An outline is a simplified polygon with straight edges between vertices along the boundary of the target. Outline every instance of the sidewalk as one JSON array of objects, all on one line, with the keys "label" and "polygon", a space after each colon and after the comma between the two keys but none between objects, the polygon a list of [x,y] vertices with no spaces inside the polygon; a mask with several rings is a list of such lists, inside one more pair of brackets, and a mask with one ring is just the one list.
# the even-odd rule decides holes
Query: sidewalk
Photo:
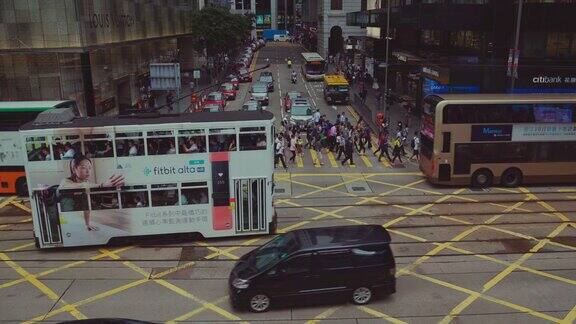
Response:
[{"label": "sidewalk", "polygon": [[[380,104],[383,110],[385,102],[379,103],[376,97],[376,91],[372,89],[372,85],[367,85],[367,94],[365,103],[362,103],[360,94],[361,90],[361,87],[359,83],[355,83],[351,88],[351,104],[358,113],[370,126],[374,130],[379,129],[375,122],[375,117],[379,107],[377,106]],[[394,132],[397,124],[400,120],[405,126],[408,119],[409,129],[409,139],[413,136],[414,132],[420,130],[420,116],[412,114],[407,118],[407,111],[400,103],[396,102],[394,104],[388,107],[384,113],[389,122],[389,129]],[[380,89],[385,88],[381,84]]]}]

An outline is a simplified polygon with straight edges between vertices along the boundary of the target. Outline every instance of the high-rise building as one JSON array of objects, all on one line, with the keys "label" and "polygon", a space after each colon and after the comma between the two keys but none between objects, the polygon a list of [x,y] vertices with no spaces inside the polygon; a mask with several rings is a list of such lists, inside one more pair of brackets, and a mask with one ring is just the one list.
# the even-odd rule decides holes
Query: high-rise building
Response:
[{"label": "high-rise building", "polygon": [[[391,90],[408,101],[414,101],[417,108],[425,95],[433,93],[500,93],[505,92],[528,93],[555,92],[576,92],[576,25],[572,22],[576,16],[576,0],[523,0],[523,6],[519,7],[519,0],[444,0],[440,1],[418,0],[391,0],[390,5],[390,31],[386,32],[388,14],[387,2],[383,0],[378,8],[370,8],[368,3],[365,10],[348,14],[348,25],[366,28],[364,54],[375,59],[374,74],[382,82],[386,73],[386,57],[388,53],[388,83]],[[386,54],[386,37],[388,33],[389,49]]]},{"label": "high-rise building", "polygon": [[117,113],[120,108],[131,107],[140,97],[139,89],[148,83],[150,62],[166,62],[178,59],[190,62],[193,57],[182,57],[178,47],[179,40],[190,32],[187,23],[192,12],[202,6],[204,0],[166,0],[162,1],[116,0],[79,0],[25,1],[4,1],[0,9],[1,20],[0,25],[0,100],[38,100],[71,99],[77,100],[81,109],[91,115]]}]

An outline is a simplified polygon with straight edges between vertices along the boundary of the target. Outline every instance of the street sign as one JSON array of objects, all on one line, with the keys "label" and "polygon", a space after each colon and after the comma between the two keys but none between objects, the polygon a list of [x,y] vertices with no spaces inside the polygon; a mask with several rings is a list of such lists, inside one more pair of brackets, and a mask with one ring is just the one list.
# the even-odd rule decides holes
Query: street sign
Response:
[{"label": "street sign", "polygon": [[181,86],[180,63],[150,63],[150,76],[151,90],[180,90]]},{"label": "street sign", "polygon": [[512,48],[510,48],[509,53],[507,65],[507,76],[510,77],[512,76],[512,69],[514,54],[515,50]]},{"label": "street sign", "polygon": [[199,69],[195,69],[194,71],[193,69],[193,78],[195,79],[199,79],[201,78],[201,74]]},{"label": "street sign", "polygon": [[513,77],[517,79],[518,77],[518,68],[519,60],[520,50],[516,49],[515,51],[513,67]]}]

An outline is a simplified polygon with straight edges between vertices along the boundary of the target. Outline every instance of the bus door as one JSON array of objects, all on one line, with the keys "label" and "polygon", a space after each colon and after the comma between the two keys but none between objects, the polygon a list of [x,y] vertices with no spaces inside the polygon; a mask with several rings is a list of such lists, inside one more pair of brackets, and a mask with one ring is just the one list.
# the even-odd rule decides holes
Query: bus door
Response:
[{"label": "bus door", "polygon": [[57,185],[43,190],[35,190],[32,197],[31,206],[32,208],[36,208],[36,215],[38,215],[38,221],[40,236],[38,239],[42,245],[55,245],[62,244],[62,235],[58,209],[58,199]]},{"label": "bus door", "polygon": [[257,178],[255,179],[238,179],[234,180],[234,184],[236,201],[236,232],[239,233],[262,232],[268,232],[268,224],[266,220],[266,208],[267,204],[266,199],[266,178]]}]

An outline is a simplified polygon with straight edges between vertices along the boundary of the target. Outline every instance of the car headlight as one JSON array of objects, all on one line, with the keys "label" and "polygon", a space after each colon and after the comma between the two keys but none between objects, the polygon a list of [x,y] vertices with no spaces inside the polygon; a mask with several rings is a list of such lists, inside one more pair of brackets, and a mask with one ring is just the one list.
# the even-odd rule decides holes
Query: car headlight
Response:
[{"label": "car headlight", "polygon": [[249,280],[242,279],[238,278],[237,278],[233,280],[232,284],[235,288],[240,289],[247,289],[249,286]]}]

